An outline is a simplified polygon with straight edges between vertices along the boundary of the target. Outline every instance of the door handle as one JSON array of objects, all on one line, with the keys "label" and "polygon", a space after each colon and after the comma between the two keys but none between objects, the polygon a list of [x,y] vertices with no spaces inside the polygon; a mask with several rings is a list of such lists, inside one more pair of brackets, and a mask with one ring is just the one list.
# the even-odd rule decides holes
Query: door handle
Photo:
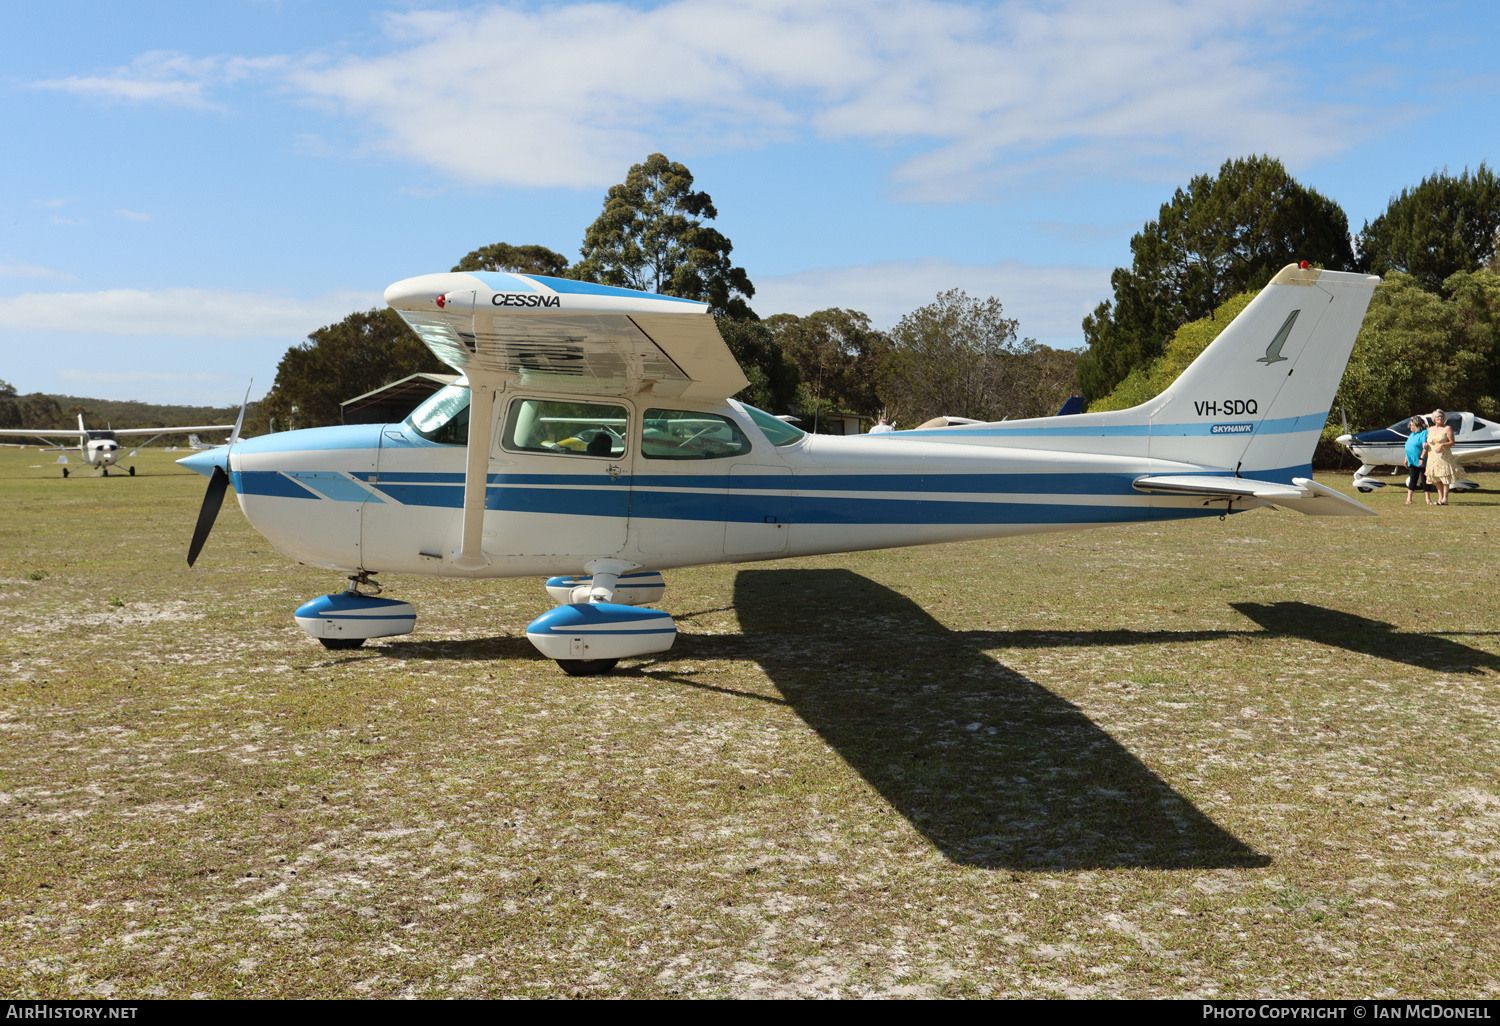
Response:
[{"label": "door handle", "polygon": [[618,478],[621,472],[621,468],[616,465],[611,465],[607,467],[607,472],[611,477],[613,481],[618,481]]}]

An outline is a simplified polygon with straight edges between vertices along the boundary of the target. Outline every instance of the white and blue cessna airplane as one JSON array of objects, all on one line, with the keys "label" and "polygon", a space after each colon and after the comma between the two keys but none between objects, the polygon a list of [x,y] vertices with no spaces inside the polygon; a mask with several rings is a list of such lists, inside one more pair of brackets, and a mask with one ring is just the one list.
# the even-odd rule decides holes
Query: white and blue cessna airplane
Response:
[{"label": "white and blue cessna airplane", "polygon": [[[1410,433],[1409,418],[1385,428],[1353,434],[1346,432],[1335,440],[1346,446],[1362,463],[1354,475],[1353,486],[1361,492],[1368,492],[1385,485],[1371,475],[1381,466],[1406,467],[1405,443]],[[1451,450],[1452,457],[1461,464],[1495,460],[1500,454],[1500,425],[1467,412],[1446,412],[1444,422],[1454,430],[1455,443]],[[1473,490],[1479,486],[1473,479],[1464,479],[1454,485],[1452,490],[1463,491]],[[1426,422],[1432,422],[1429,414],[1416,414]]]},{"label": "white and blue cessna airplane", "polygon": [[297,623],[331,649],[412,631],[416,613],[409,604],[373,596],[375,572],[471,578],[542,576],[558,606],[529,624],[528,639],[571,674],[607,673],[618,660],[666,651],[677,633],[670,615],[644,606],[663,594],[662,571],[682,567],[1212,516],[1276,505],[1315,515],[1371,515],[1365,506],[1312,480],[1309,461],[1378,278],[1292,266],[1285,267],[1162,396],[1125,411],[849,436],[814,435],[730,398],[748,384],[703,303],[542,276],[492,272],[432,274],[400,281],[385,297],[441,360],[463,375],[398,424],[313,428],[252,438],[178,461],[211,478],[188,558],[196,560],[231,479],[246,519],[288,558],[348,573],[350,590],[312,600],[296,612]]}]

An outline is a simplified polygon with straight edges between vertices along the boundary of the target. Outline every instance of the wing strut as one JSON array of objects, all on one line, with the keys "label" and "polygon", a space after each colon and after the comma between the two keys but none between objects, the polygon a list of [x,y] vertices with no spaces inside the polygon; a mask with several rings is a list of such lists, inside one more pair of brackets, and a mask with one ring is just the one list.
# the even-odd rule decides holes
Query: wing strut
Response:
[{"label": "wing strut", "polygon": [[470,403],[461,548],[453,553],[453,565],[459,569],[476,570],[489,565],[491,560],[483,551],[483,525],[487,493],[489,458],[494,426],[494,408],[495,384],[470,378],[471,399]]}]

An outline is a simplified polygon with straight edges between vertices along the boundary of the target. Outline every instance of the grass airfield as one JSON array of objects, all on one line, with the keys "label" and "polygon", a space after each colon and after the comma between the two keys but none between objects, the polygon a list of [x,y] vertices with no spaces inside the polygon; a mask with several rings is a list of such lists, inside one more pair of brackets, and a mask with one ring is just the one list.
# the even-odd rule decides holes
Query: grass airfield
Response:
[{"label": "grass airfield", "polygon": [[330,653],[294,627],[291,610],[343,581],[281,558],[228,502],[195,571],[183,559],[205,482],[156,450],[136,458],[137,477],[61,476],[43,453],[0,448],[0,992],[13,997],[824,996],[1500,997],[1500,672],[1495,545],[1500,474],[1446,508],[1406,507],[1394,486],[1363,498],[1381,518],[1316,518],[1265,510],[1214,520],[672,572],[665,603],[683,632],[668,659],[625,662],[612,678],[569,679],[524,641],[524,624],[550,606],[538,580],[473,583],[396,577],[386,592],[418,606],[417,634]]}]

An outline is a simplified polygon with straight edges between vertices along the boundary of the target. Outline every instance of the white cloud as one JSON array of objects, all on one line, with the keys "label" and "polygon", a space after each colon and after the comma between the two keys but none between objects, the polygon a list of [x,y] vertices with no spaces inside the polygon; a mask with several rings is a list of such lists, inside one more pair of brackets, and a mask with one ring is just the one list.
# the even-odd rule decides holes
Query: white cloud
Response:
[{"label": "white cloud", "polygon": [[609,3],[478,8],[456,12],[416,11],[387,17],[391,53],[287,66],[292,85],[376,125],[388,150],[474,183],[585,186],[608,184],[652,149],[696,153],[735,149],[808,135],[920,149],[895,170],[896,184],[911,197],[942,200],[991,189],[998,182],[1033,173],[1156,174],[1244,153],[1268,151],[1294,162],[1337,153],[1351,142],[1350,111],[1305,97],[1296,69],[1275,64],[1278,41],[1261,26],[1281,23],[1270,0],[1229,5],[1213,0],[1011,2],[984,7],[941,0],[673,0],[645,10]]},{"label": "white cloud", "polygon": [[1110,268],[1077,266],[1032,266],[1009,260],[987,265],[960,264],[936,258],[912,261],[889,261],[861,266],[820,269],[757,279],[753,307],[763,316],[780,312],[802,315],[835,306],[865,311],[876,325],[888,329],[905,314],[934,300],[939,293],[956,287],[977,298],[996,297],[1002,302],[1006,315],[1019,319],[1019,334],[1056,347],[1082,346],[1081,320],[1101,301],[1110,297]]},{"label": "white cloud", "polygon": [[122,289],[91,292],[28,293],[0,299],[0,331],[57,333],[83,335],[183,337],[219,339],[282,337],[296,339],[351,313],[382,305],[381,292],[334,291],[306,300],[266,294],[188,288],[147,291]]},{"label": "white cloud", "polygon": [[128,66],[97,75],[69,77],[33,82],[31,87],[62,91],[95,99],[134,103],[153,102],[193,108],[218,109],[206,96],[211,87],[239,81],[255,72],[279,68],[286,63],[282,57],[257,58],[225,57],[196,58],[170,51],[152,51],[140,56]]},{"label": "white cloud", "polygon": [[119,208],[115,210],[116,214],[127,219],[139,222],[148,222],[153,218],[150,213],[132,211],[124,208]]},{"label": "white cloud", "polygon": [[1316,37],[1318,16],[1337,23],[1339,10],[1299,9],[1294,25],[1273,0],[1136,0],[1003,0],[986,6],[954,0],[673,0],[643,9],[622,3],[514,4],[387,14],[385,54],[199,58],[156,50],[112,71],[32,83],[101,100],[215,108],[214,92],[259,74],[321,105],[369,123],[384,150],[472,184],[595,187],[618,181],[624,169],[655,149],[687,157],[812,138],[900,148],[907,155],[892,174],[906,198],[943,201],[985,194],[1025,176],[1126,175],[1173,179],[1231,156],[1267,151],[1295,164],[1340,153],[1356,140],[1365,111],[1321,100],[1291,49]]},{"label": "white cloud", "polygon": [[0,277],[39,278],[45,278],[71,280],[75,276],[42,266],[22,264],[0,264]]}]

